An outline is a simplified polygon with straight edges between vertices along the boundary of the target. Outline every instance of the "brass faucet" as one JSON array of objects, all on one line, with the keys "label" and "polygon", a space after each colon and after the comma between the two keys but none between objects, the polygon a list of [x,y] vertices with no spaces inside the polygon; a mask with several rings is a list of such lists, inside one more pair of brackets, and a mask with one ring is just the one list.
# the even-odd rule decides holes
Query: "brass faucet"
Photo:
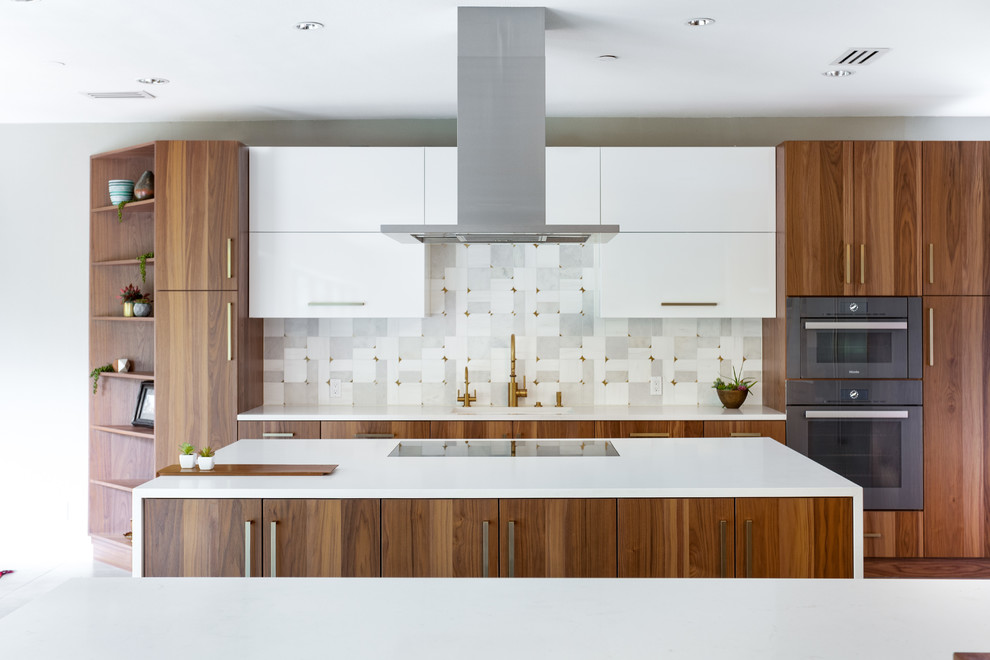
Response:
[{"label": "brass faucet", "polygon": [[515,364],[516,360],[515,353],[515,335],[513,333],[510,340],[510,379],[508,385],[508,407],[518,407],[518,398],[524,398],[528,396],[528,392],[525,385],[525,377],[523,375],[522,388],[518,387],[516,381]]},{"label": "brass faucet", "polygon": [[460,390],[458,389],[457,401],[463,403],[463,407],[470,407],[472,402],[475,402],[477,398],[476,393],[476,389],[474,395],[469,394],[468,367],[465,367],[465,390],[464,395],[460,395]]}]

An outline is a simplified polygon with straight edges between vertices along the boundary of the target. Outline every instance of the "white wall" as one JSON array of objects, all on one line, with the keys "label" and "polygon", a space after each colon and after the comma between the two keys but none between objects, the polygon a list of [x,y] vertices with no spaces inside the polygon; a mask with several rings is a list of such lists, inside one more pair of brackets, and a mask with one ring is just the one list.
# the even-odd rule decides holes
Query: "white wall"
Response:
[{"label": "white wall", "polygon": [[[89,155],[155,139],[238,139],[250,145],[454,145],[457,125],[452,119],[425,120],[150,124],[0,125],[0,356],[5,373],[0,382],[0,411],[4,430],[0,434],[0,568],[88,551],[86,534],[89,365],[87,340]],[[990,139],[990,118],[897,118],[595,119],[548,119],[548,145],[772,145],[786,139]]]}]

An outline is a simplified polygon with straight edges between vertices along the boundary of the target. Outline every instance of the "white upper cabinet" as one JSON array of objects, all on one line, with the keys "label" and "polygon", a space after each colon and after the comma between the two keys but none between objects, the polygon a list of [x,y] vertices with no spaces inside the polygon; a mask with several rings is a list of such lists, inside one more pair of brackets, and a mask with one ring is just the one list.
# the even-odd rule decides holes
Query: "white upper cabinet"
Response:
[{"label": "white upper cabinet", "polygon": [[311,233],[297,232],[269,233],[250,234],[250,288],[249,311],[251,317],[300,318],[345,317],[423,317],[427,315],[425,251],[422,246],[402,244],[380,233]]},{"label": "white upper cabinet", "polygon": [[424,220],[424,147],[251,147],[250,152],[250,231],[255,232],[378,232],[382,224],[422,224]]},{"label": "white upper cabinet", "polygon": [[775,317],[775,233],[748,233],[620,233],[607,243],[598,246],[599,270],[599,315],[604,318],[700,317]]},{"label": "white upper cabinet", "polygon": [[[600,224],[601,183],[600,178],[600,147],[552,147],[546,149],[546,224]],[[455,147],[427,147],[425,157],[425,220],[426,224],[457,224],[457,153]]]},{"label": "white upper cabinet", "polygon": [[773,147],[630,147],[602,147],[601,152],[601,224],[618,224],[621,232],[775,232],[775,152]]}]

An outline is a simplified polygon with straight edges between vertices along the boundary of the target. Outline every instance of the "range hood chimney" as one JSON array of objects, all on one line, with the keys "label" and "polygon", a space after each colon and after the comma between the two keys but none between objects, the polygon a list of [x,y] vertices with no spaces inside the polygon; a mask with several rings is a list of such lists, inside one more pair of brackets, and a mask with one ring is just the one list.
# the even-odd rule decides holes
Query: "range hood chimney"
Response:
[{"label": "range hood chimney", "polygon": [[578,243],[607,241],[618,232],[618,225],[546,225],[545,126],[545,7],[458,7],[458,107],[457,130],[458,183],[458,220],[456,225],[382,225],[381,231],[402,242],[437,243]]}]

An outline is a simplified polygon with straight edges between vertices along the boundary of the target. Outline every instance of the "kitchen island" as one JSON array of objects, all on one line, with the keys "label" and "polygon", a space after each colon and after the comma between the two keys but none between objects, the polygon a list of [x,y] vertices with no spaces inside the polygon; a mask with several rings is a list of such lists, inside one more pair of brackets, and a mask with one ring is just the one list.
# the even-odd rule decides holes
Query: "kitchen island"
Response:
[{"label": "kitchen island", "polygon": [[[144,521],[151,509],[199,500],[248,506],[334,503],[338,519],[343,506],[367,506],[353,515],[367,534],[362,552],[377,555],[376,543],[382,543],[383,568],[378,574],[373,563],[363,575],[423,574],[389,571],[389,550],[400,547],[399,535],[416,536],[401,525],[390,526],[389,509],[423,502],[492,504],[492,513],[477,525],[478,560],[499,568],[480,575],[542,575],[527,572],[526,531],[545,524],[551,531],[535,543],[545,546],[572,541],[612,573],[553,567],[554,559],[539,558],[548,575],[616,575],[642,576],[661,573],[623,572],[623,565],[638,566],[680,562],[686,575],[758,576],[767,556],[778,566],[764,575],[863,577],[862,488],[768,438],[635,438],[610,440],[618,455],[544,456],[388,456],[399,443],[391,439],[337,440],[242,440],[217,452],[218,464],[336,464],[340,467],[327,476],[244,476],[184,475],[160,477],[133,490],[134,576],[146,575],[145,561],[162,551],[178,567],[180,550],[162,546],[179,542],[175,531],[190,523],[178,519]],[[238,539],[219,538],[225,548],[245,549],[236,558],[236,574],[261,575],[260,555],[271,549],[278,519],[280,543],[290,537],[276,510],[270,521],[246,516],[235,524],[221,516],[229,529],[245,536]],[[417,441],[421,452],[434,453],[444,446],[479,445],[486,441]],[[710,549],[711,565],[700,572],[688,565],[699,546]],[[576,443],[592,447],[604,442],[539,440],[539,444]],[[663,535],[668,526],[691,536]],[[334,543],[349,534],[335,527]],[[665,554],[664,537],[677,546]],[[768,548],[764,556],[753,551],[762,543]],[[399,512],[394,515],[423,516],[422,512]],[[705,522],[702,533],[694,529],[698,520]],[[296,512],[281,518],[310,515]],[[525,523],[527,511],[535,522]]]}]

